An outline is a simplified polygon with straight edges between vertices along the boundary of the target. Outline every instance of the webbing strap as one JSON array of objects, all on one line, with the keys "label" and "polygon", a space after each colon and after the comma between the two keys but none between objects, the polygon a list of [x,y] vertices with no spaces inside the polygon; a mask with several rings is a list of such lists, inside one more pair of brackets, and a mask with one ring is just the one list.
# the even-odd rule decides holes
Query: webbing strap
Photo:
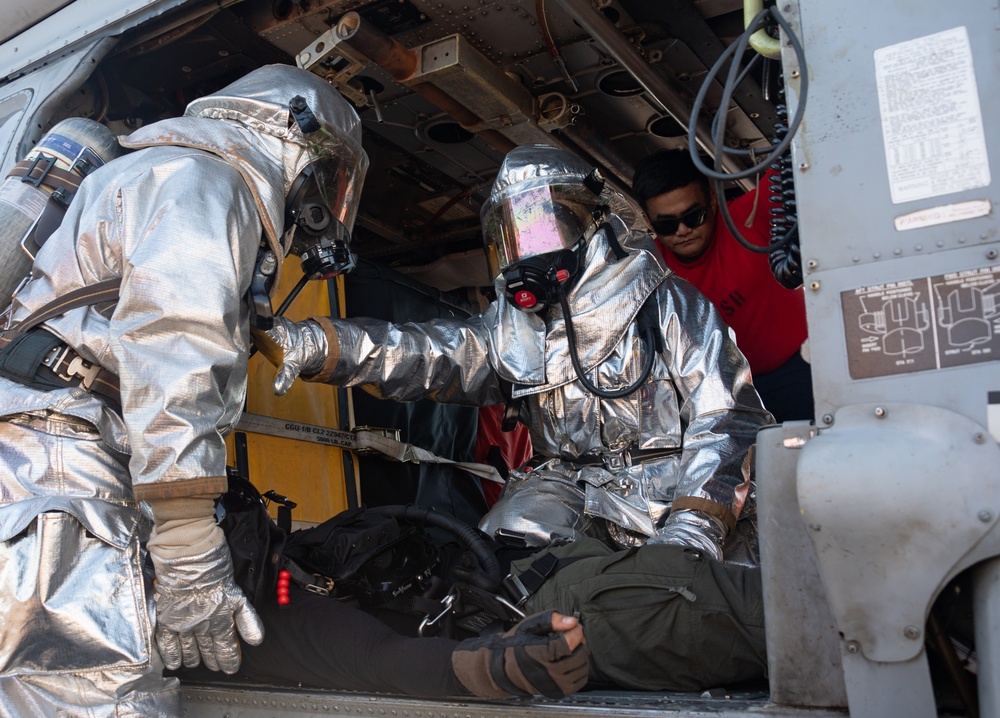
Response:
[{"label": "webbing strap", "polygon": [[49,302],[33,312],[10,331],[24,332],[45,321],[75,308],[109,302],[116,302],[119,298],[121,278],[116,278],[74,290]]},{"label": "webbing strap", "polygon": [[322,444],[360,452],[378,453],[385,457],[398,462],[445,464],[464,470],[478,477],[502,484],[504,480],[494,466],[479,463],[455,461],[438,456],[427,450],[385,435],[382,431],[365,427],[357,427],[352,431],[340,431],[324,426],[309,424],[244,412],[236,428],[244,431]]},{"label": "webbing strap", "polygon": [[538,591],[548,578],[561,569],[586,557],[587,556],[564,557],[560,558],[551,553],[545,553],[533,562],[526,571],[517,575],[511,573],[501,583],[502,590],[513,601],[515,606],[519,607]]},{"label": "webbing strap", "polygon": [[506,483],[495,467],[484,464],[469,462],[460,462],[440,457],[425,449],[370,431],[357,431],[357,437],[358,449],[366,449],[376,451],[394,460],[404,462],[445,464],[464,470],[477,476],[501,484]]},{"label": "webbing strap", "polygon": [[289,572],[290,579],[302,588],[308,591],[328,598],[334,583],[331,579],[307,572],[290,559],[284,556],[281,565],[281,569]]},{"label": "webbing strap", "polygon": [[[29,379],[37,373],[43,374],[45,380],[56,385],[69,386],[81,385],[84,389],[98,393],[120,404],[119,377],[106,369],[85,361],[73,348],[64,343],[53,348],[53,354],[41,362],[31,361],[32,366],[21,367]],[[117,301],[120,293],[120,277],[74,290],[47,303],[30,314],[27,318],[10,329],[0,333],[0,353],[40,324],[75,308]],[[14,351],[15,347],[11,346],[9,350]]]},{"label": "webbing strap", "polygon": [[42,184],[53,189],[66,188],[77,190],[83,178],[76,174],[62,170],[54,166],[54,163],[47,166],[39,161],[40,157],[33,160],[23,160],[17,163],[7,175],[9,177],[21,177],[23,182],[29,182],[36,185]]}]

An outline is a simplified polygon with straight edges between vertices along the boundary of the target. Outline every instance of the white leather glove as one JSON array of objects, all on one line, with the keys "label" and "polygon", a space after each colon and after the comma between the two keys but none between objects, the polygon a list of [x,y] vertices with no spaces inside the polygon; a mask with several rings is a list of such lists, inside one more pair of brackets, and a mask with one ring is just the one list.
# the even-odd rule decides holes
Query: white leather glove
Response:
[{"label": "white leather glove", "polygon": [[[228,674],[236,673],[241,663],[240,646],[235,631],[250,645],[259,645],[264,636],[263,624],[234,579],[231,556],[222,531],[215,523],[213,517],[200,515],[206,502],[212,508],[212,500],[203,498],[150,500],[154,515],[154,532],[147,546],[155,568],[156,642],[165,666],[169,669],[198,666],[202,661],[210,670],[221,670]],[[191,510],[195,506],[197,515],[187,518],[178,515]]]},{"label": "white leather glove", "polygon": [[671,513],[663,527],[647,541],[647,545],[663,544],[684,546],[702,551],[704,555],[719,561],[723,559],[722,547],[725,537],[725,529],[722,523],[716,519],[700,512],[692,510],[679,510]]},{"label": "white leather glove", "polygon": [[312,320],[293,322],[283,317],[275,317],[272,329],[266,331],[267,336],[280,347],[282,355],[281,364],[273,385],[275,395],[282,396],[287,392],[300,374],[315,374],[323,368],[327,360],[328,346],[326,334],[318,323]]}]

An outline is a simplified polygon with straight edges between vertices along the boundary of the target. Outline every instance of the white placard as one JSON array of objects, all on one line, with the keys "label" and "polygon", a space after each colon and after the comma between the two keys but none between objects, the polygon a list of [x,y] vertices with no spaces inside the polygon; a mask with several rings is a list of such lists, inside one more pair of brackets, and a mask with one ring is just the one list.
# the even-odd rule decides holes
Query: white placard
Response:
[{"label": "white placard", "polygon": [[957,28],[878,49],[874,51],[875,70],[888,175],[892,202],[898,204],[988,186],[991,180],[977,86],[968,34],[966,27]]},{"label": "white placard", "polygon": [[898,216],[893,220],[896,231],[902,231],[952,222],[989,215],[992,209],[992,203],[988,200],[973,200],[966,202],[958,203],[924,209]]}]

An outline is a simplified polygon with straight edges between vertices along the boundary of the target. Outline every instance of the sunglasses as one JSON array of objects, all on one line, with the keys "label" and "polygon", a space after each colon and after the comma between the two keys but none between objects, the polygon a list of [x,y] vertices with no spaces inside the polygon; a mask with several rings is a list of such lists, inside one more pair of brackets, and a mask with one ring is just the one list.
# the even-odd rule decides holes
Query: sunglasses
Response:
[{"label": "sunglasses", "polygon": [[675,235],[682,223],[691,230],[704,224],[707,219],[708,213],[708,207],[694,208],[678,217],[663,217],[649,221],[653,229],[659,236],[670,236]]}]

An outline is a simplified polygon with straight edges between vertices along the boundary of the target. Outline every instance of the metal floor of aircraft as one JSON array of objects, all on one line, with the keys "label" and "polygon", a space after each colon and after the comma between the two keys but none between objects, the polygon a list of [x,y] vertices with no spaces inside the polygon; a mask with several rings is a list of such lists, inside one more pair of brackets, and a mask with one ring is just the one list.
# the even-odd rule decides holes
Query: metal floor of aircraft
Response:
[{"label": "metal floor of aircraft", "polygon": [[844,718],[848,711],[786,707],[771,704],[765,692],[729,692],[717,689],[703,694],[663,692],[586,691],[558,702],[544,699],[495,701],[466,699],[428,700],[378,694],[367,694],[282,687],[186,683],[181,687],[184,718],[300,718],[304,716],[337,716],[355,718],[583,718],[591,716],[607,716],[645,718],[655,715],[682,718],[750,718],[756,716],[775,718]]}]

